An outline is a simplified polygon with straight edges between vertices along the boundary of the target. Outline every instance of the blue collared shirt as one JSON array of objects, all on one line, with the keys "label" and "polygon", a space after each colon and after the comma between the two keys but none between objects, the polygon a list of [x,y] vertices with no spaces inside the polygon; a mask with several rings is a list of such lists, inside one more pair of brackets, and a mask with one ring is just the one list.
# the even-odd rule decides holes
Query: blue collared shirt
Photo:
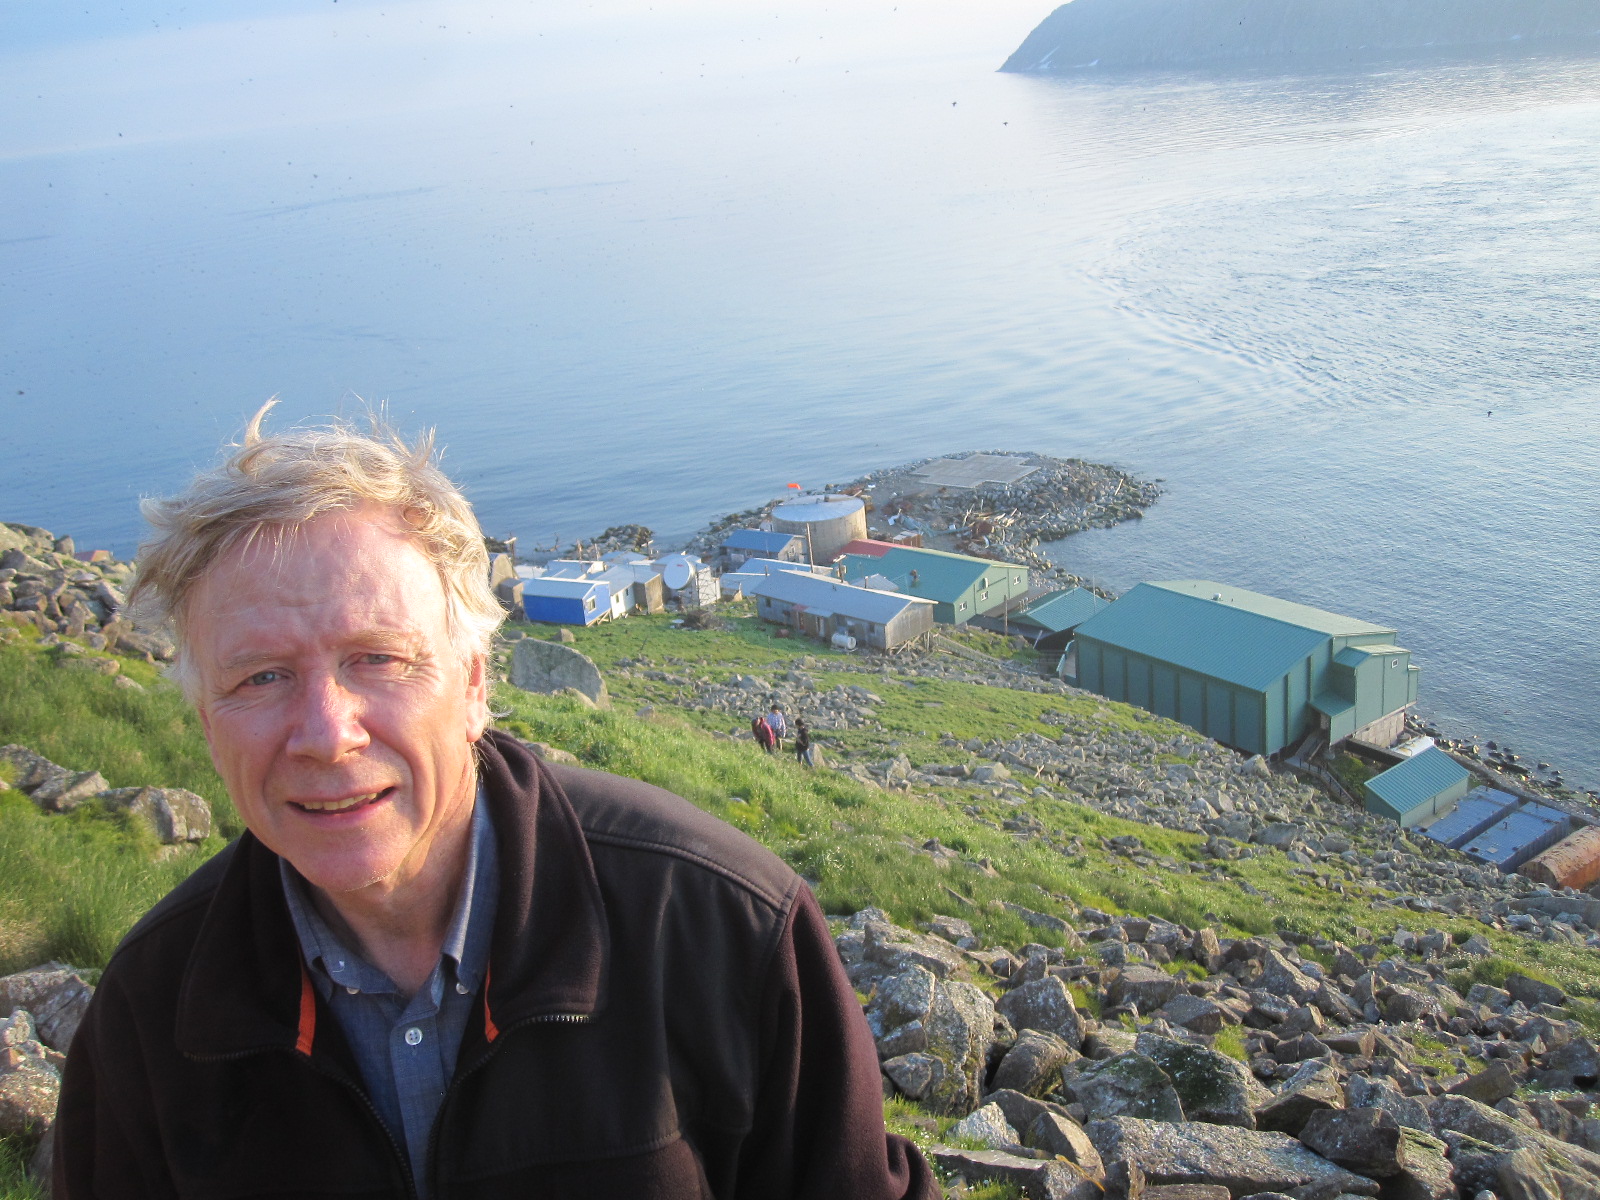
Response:
[{"label": "blue collared shirt", "polygon": [[385,1124],[408,1154],[419,1195],[427,1197],[427,1158],[431,1129],[454,1071],[462,1035],[487,969],[498,890],[498,872],[495,839],[480,789],[475,806],[462,892],[442,945],[440,962],[409,1001],[385,973],[352,951],[321,917],[310,898],[307,882],[285,860],[279,859],[285,895],[311,979],[339,1023],[357,1061],[368,1094]]}]

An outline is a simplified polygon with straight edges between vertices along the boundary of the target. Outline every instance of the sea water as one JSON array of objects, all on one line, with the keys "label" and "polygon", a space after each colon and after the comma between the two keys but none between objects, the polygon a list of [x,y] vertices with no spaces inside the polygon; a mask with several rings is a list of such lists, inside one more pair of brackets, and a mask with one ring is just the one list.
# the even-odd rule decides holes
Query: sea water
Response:
[{"label": "sea water", "polygon": [[70,23],[14,11],[0,19],[0,518],[40,524],[126,555],[140,536],[136,498],[176,487],[272,395],[282,422],[382,402],[404,428],[433,427],[490,532],[544,544],[639,520],[672,540],[724,512],[912,458],[965,449],[1022,448],[1102,459],[1165,482],[1166,494],[1141,522],[1072,538],[1050,550],[1069,569],[1120,589],[1146,578],[1212,578],[1394,626],[1423,669],[1421,709],[1455,732],[1492,737],[1600,786],[1599,571],[1600,61],[1556,48],[1472,57],[1236,67],[1224,72],[1008,75],[994,70],[1049,7],[1004,3],[555,5],[298,1],[233,7],[228,22],[139,5],[89,6]]}]

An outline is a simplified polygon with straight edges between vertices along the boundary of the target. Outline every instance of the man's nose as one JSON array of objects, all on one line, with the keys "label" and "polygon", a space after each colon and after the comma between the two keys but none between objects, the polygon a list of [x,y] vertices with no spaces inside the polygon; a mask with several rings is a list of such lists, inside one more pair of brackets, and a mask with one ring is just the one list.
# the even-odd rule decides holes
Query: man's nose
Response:
[{"label": "man's nose", "polygon": [[288,749],[291,754],[334,763],[351,752],[364,748],[371,741],[362,721],[362,705],[360,699],[341,684],[337,677],[330,674],[313,676],[304,682],[294,728],[289,739]]}]

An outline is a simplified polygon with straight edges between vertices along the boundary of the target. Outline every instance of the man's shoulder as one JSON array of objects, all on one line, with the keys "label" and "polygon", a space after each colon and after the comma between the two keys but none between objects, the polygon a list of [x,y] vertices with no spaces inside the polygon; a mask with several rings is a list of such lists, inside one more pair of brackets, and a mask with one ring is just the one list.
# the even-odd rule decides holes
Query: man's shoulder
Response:
[{"label": "man's shoulder", "polygon": [[591,769],[548,763],[544,765],[566,795],[592,848],[606,847],[628,853],[663,858],[715,874],[782,910],[790,907],[799,889],[799,877],[783,860],[749,836],[670,791],[638,780]]}]

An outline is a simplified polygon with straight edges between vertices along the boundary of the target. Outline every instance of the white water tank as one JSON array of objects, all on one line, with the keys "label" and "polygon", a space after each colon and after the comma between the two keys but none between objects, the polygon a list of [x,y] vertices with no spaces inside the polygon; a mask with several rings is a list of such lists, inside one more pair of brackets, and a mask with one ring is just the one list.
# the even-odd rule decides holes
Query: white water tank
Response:
[{"label": "white water tank", "polygon": [[832,562],[849,542],[867,538],[865,504],[861,498],[842,494],[823,494],[800,497],[775,507],[770,518],[775,531],[800,535],[806,541],[806,552],[811,563]]},{"label": "white water tank", "polygon": [[856,640],[854,636],[842,631],[838,631],[831,636],[831,643],[835,648],[847,651],[853,651],[856,647]]}]

